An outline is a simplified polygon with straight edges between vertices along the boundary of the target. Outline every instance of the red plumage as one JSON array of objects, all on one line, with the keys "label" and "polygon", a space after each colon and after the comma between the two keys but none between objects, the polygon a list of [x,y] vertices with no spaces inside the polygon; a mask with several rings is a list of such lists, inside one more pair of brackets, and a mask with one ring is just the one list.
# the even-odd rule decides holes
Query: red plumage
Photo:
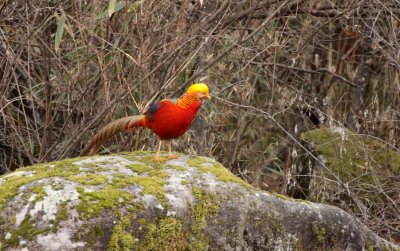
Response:
[{"label": "red plumage", "polygon": [[170,100],[163,100],[153,105],[157,106],[156,108],[150,109],[144,114],[143,122],[143,126],[152,130],[162,140],[170,140],[178,137],[182,135],[187,131],[196,115],[201,105],[201,101],[196,101],[187,107],[183,108],[179,106],[175,103]]},{"label": "red plumage", "polygon": [[139,127],[143,127],[151,129],[160,139],[160,144],[155,158],[160,159],[159,155],[163,140],[169,140],[169,158],[175,157],[172,153],[172,147],[171,140],[182,135],[188,130],[200,107],[204,98],[210,98],[208,92],[208,88],[205,84],[199,83],[201,84],[193,84],[184,95],[177,100],[164,99],[154,104],[142,115],[126,117],[122,118],[110,123],[99,131],[86,146],[83,151],[83,155],[92,155],[96,153],[99,147],[116,133],[121,131],[132,130]]}]

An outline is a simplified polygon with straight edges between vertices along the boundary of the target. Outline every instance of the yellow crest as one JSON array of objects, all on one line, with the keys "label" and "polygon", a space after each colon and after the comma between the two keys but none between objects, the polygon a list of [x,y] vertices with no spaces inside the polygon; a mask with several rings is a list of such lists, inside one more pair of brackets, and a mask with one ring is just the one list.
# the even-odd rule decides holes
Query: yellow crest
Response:
[{"label": "yellow crest", "polygon": [[192,84],[188,89],[187,92],[190,93],[204,93],[202,94],[207,95],[209,94],[209,90],[207,85],[203,83],[194,83],[196,84]]}]

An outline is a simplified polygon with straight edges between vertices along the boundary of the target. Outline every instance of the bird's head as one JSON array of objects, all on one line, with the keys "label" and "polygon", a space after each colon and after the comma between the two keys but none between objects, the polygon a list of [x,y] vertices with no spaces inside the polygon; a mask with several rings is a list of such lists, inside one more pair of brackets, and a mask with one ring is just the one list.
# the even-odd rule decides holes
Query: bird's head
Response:
[{"label": "bird's head", "polygon": [[196,83],[194,84],[193,84],[188,88],[187,93],[190,95],[194,95],[197,101],[198,100],[202,100],[206,98],[210,100],[211,98],[211,96],[209,94],[209,90],[207,85],[203,83]]}]

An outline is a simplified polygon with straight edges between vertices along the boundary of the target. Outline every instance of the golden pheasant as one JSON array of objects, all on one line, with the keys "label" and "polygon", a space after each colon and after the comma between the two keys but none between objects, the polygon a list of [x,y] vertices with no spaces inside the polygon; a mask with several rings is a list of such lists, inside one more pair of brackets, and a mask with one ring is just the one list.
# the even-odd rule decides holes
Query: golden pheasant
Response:
[{"label": "golden pheasant", "polygon": [[99,148],[115,134],[119,132],[132,130],[136,128],[142,127],[151,129],[160,139],[159,145],[155,157],[156,160],[160,160],[160,151],[164,140],[169,141],[168,148],[168,159],[175,158],[177,157],[172,154],[172,140],[184,134],[188,129],[202,104],[204,98],[210,99],[209,90],[207,85],[203,83],[197,83],[190,86],[187,91],[178,99],[164,99],[151,105],[149,109],[144,114],[140,115],[125,117],[121,118],[110,123],[104,127],[91,139],[82,152],[82,155],[92,155],[96,154]]}]

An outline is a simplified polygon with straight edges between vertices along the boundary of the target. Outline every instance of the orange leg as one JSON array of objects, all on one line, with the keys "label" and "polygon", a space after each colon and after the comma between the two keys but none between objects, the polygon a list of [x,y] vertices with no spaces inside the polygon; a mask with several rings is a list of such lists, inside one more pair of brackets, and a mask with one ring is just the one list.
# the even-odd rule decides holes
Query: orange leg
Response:
[{"label": "orange leg", "polygon": [[175,155],[173,155],[172,150],[172,140],[170,140],[168,146],[169,151],[168,155],[168,159],[174,159],[179,157]]},{"label": "orange leg", "polygon": [[164,159],[160,158],[160,153],[163,142],[163,140],[160,140],[159,144],[158,149],[155,156],[155,160],[160,161]]}]

